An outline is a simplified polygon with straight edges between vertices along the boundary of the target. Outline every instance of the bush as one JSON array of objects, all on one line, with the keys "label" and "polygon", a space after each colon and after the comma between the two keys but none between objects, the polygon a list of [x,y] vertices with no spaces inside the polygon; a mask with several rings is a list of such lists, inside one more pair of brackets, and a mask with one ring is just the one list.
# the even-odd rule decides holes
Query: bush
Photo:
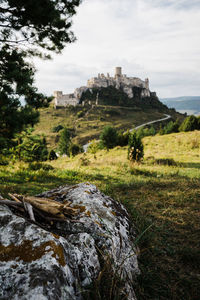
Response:
[{"label": "bush", "polygon": [[99,142],[96,140],[92,140],[89,145],[87,149],[87,152],[92,154],[96,154],[96,153],[100,148]]},{"label": "bush", "polygon": [[57,158],[57,156],[54,150],[53,149],[51,150],[50,151],[48,155],[48,160],[56,160]]},{"label": "bush", "polygon": [[70,144],[69,149],[70,156],[74,156],[84,151],[83,150],[83,149],[80,145],[76,144]]},{"label": "bush", "polygon": [[117,145],[121,146],[122,147],[128,145],[128,143],[130,132],[128,129],[126,132],[119,131],[117,135]]},{"label": "bush", "polygon": [[62,125],[58,125],[58,126],[53,127],[52,132],[55,132],[53,133],[58,132],[64,128]]},{"label": "bush", "polygon": [[105,126],[100,136],[100,141],[103,146],[107,149],[109,149],[114,148],[117,144],[117,139],[118,137],[117,132],[115,128],[110,126]]},{"label": "bush", "polygon": [[55,169],[50,165],[36,162],[32,162],[34,163],[30,163],[28,167],[29,170],[34,171],[41,170],[41,169],[46,171],[53,170]]},{"label": "bush", "polygon": [[128,156],[128,159],[131,161],[139,161],[143,158],[144,154],[143,149],[143,144],[140,137],[137,137],[136,132],[132,132],[129,138]]},{"label": "bush", "polygon": [[66,128],[65,128],[61,131],[61,135],[59,141],[58,150],[61,155],[65,154],[69,156],[70,156],[69,148],[71,144],[71,138],[70,131]]},{"label": "bush", "polygon": [[156,130],[155,129],[152,125],[150,128],[146,128],[142,127],[138,130],[137,131],[136,136],[137,134],[137,137],[141,138],[141,139],[146,136],[154,136],[156,134]]},{"label": "bush", "polygon": [[84,111],[80,111],[77,113],[77,117],[80,118],[84,116],[85,114],[85,112]]},{"label": "bush", "polygon": [[14,149],[14,153],[17,158],[24,161],[28,162],[39,161],[43,161],[47,160],[48,152],[47,148],[46,139],[45,138],[38,135],[31,135],[31,132],[27,132],[18,136],[18,141],[17,139],[18,144]]},{"label": "bush", "polygon": [[176,122],[170,121],[163,129],[163,133],[166,134],[175,133],[173,132],[178,132],[179,130],[179,124],[177,120]]},{"label": "bush", "polygon": [[199,129],[199,122],[198,118],[193,115],[186,117],[182,123],[179,128],[179,131],[184,131],[184,132],[188,131],[192,131],[198,129]]},{"label": "bush", "polygon": [[3,166],[10,164],[9,163],[8,157],[5,156],[0,154],[0,165]]}]

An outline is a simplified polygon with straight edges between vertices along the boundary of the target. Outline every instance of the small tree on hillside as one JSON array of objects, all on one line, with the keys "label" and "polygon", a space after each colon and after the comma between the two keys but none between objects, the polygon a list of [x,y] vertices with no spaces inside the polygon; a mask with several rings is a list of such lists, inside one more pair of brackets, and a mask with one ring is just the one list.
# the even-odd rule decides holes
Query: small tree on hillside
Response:
[{"label": "small tree on hillside", "polygon": [[31,130],[29,131],[21,134],[17,136],[18,145],[14,148],[14,152],[17,158],[24,161],[28,162],[39,161],[43,161],[47,160],[48,154],[47,146],[45,138],[38,135],[31,135]]},{"label": "small tree on hillside", "polygon": [[198,127],[199,123],[198,125],[198,119],[193,115],[186,117],[182,123],[179,128],[179,131],[192,131],[196,129],[198,129],[199,125]]},{"label": "small tree on hillside", "polygon": [[110,126],[105,126],[100,136],[100,141],[101,143],[107,150],[113,148],[117,145],[117,138],[118,138],[116,129],[115,128]]},{"label": "small tree on hillside", "polygon": [[140,137],[136,135],[136,132],[134,132],[130,135],[129,140],[128,155],[128,159],[131,161],[139,161],[143,158],[144,154],[143,149],[143,145],[142,141]]},{"label": "small tree on hillside", "polygon": [[69,156],[70,156],[70,152],[69,149],[71,144],[71,140],[70,131],[66,128],[65,128],[61,131],[61,135],[59,141],[58,150],[61,155],[65,154]]}]

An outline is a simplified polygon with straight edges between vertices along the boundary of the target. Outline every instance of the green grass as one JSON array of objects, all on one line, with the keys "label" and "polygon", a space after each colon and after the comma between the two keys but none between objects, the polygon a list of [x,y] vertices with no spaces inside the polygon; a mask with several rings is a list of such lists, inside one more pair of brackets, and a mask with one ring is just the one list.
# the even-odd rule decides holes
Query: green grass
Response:
[{"label": "green grass", "polygon": [[0,167],[0,191],[5,196],[10,192],[29,194],[35,194],[65,184],[72,184],[87,181],[96,184],[99,189],[124,204],[127,208],[137,228],[138,236],[149,227],[145,233],[139,241],[140,252],[139,259],[139,265],[142,272],[138,279],[137,292],[137,299],[154,299],[195,300],[199,299],[199,294],[200,234],[199,228],[200,202],[200,131],[172,134],[163,136],[147,137],[143,139],[145,156],[143,162],[139,164],[131,164],[127,159],[127,147],[117,147],[108,152],[104,150],[97,152],[95,156],[91,154],[81,154],[73,158],[62,157],[56,161],[46,162],[55,169],[47,171],[43,169],[35,170],[30,170],[26,163],[18,163]]},{"label": "green grass", "polygon": [[[72,129],[74,134],[73,142],[83,145],[94,138],[98,138],[102,130],[106,125],[110,125],[115,127],[118,129],[126,130],[146,122],[161,118],[163,118],[163,113],[159,112],[154,109],[141,110],[141,108],[115,107],[111,106],[85,107],[80,106],[74,107],[69,107],[55,110],[51,105],[49,108],[45,108],[40,110],[40,122],[36,125],[35,129],[35,133],[39,134],[43,134],[47,136],[47,140],[49,148],[56,148],[59,136],[59,133],[53,133],[52,130],[55,126],[61,125]],[[171,113],[176,120],[176,116],[177,117],[181,118],[181,115],[176,113],[172,111]],[[78,116],[79,111],[84,111],[84,116],[80,118]]]}]

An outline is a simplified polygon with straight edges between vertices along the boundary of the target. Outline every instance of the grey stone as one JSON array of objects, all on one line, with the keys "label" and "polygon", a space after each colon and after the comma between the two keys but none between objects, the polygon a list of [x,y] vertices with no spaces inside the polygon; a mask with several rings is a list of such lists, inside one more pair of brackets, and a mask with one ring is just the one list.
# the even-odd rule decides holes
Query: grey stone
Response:
[{"label": "grey stone", "polygon": [[125,208],[119,203],[101,193],[95,186],[88,183],[83,183],[73,186],[64,186],[41,194],[40,197],[50,197],[60,202],[71,201],[71,207],[79,208],[80,213],[76,218],[80,223],[75,223],[70,221],[64,222],[58,222],[50,229],[46,230],[15,214],[6,206],[0,205],[0,223],[1,227],[0,236],[0,299],[45,300],[64,300],[83,299],[83,293],[97,278],[101,269],[101,261],[109,257],[112,261],[112,268],[124,281],[124,292],[129,300],[136,299],[133,286],[136,277],[139,272],[137,260],[137,250],[134,244],[135,236],[135,232]]}]

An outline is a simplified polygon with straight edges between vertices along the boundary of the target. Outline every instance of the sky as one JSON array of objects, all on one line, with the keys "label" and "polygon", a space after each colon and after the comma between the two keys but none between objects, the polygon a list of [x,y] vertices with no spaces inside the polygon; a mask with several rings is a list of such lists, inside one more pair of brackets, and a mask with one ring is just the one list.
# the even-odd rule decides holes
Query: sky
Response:
[{"label": "sky", "polygon": [[36,78],[36,84],[40,92],[50,95],[56,90],[60,90],[64,93],[73,93],[75,88],[86,85],[89,78],[94,77],[99,73],[114,75],[114,68],[121,65],[123,74],[134,77],[138,77],[142,79],[149,78],[151,91],[155,91],[159,98],[200,95],[200,0],[84,0],[77,10],[77,14],[73,18],[73,25],[72,29],[77,39],[75,43],[67,45],[61,55],[53,55],[53,59],[49,61],[34,61],[37,69]]}]

